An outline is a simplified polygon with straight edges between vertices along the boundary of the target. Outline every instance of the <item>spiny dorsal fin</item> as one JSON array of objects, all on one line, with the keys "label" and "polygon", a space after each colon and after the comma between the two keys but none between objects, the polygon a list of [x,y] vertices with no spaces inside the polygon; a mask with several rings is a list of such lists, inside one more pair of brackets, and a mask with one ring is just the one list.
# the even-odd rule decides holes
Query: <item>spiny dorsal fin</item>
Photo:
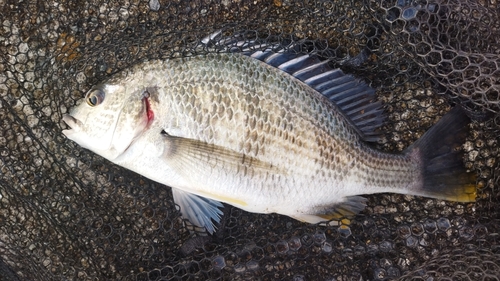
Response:
[{"label": "spiny dorsal fin", "polygon": [[329,67],[329,60],[322,60],[316,55],[302,53],[300,42],[286,45],[270,43],[263,43],[257,40],[247,40],[243,33],[230,37],[222,37],[222,32],[218,31],[202,40],[202,44],[215,50],[238,53],[254,58],[289,74],[308,85],[327,98],[332,101],[357,130],[364,141],[377,142],[381,136],[378,130],[384,122],[383,108],[381,103],[376,100],[375,90],[363,82],[337,68]]}]

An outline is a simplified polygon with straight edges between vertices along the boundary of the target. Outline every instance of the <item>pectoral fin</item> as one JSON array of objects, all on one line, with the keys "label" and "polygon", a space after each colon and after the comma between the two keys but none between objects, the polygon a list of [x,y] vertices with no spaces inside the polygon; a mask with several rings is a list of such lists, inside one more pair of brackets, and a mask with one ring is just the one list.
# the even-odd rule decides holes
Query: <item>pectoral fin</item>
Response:
[{"label": "pectoral fin", "polygon": [[[244,207],[248,205],[245,199],[233,194],[220,193],[215,185],[219,182],[227,184],[227,180],[231,183],[232,177],[249,177],[261,174],[282,174],[281,170],[272,164],[218,145],[211,144],[197,140],[172,136],[162,132],[165,147],[162,157],[183,181],[187,188],[191,188],[197,195],[185,192],[178,189],[173,189],[174,201],[180,206],[183,216],[189,219],[193,224],[204,227],[210,232],[214,231],[212,220],[218,222],[221,212],[218,207],[222,206],[218,201],[225,202],[240,207]],[[204,188],[209,181],[211,187]]]},{"label": "pectoral fin", "polygon": [[283,174],[282,170],[272,164],[219,145],[211,144],[197,140],[173,136],[163,133],[165,144],[165,148],[163,157],[172,163],[178,166],[179,172],[188,172],[192,173],[197,172],[202,172],[199,170],[208,168],[222,170],[233,175],[241,172],[246,174],[251,173],[255,174],[260,173],[266,173]]},{"label": "pectoral fin", "polygon": [[211,235],[215,230],[214,221],[218,223],[223,212],[218,208],[222,208],[223,206],[220,202],[193,194],[176,188],[172,188],[172,192],[175,203],[179,205],[182,216],[187,219],[193,224],[199,227],[204,227]]}]

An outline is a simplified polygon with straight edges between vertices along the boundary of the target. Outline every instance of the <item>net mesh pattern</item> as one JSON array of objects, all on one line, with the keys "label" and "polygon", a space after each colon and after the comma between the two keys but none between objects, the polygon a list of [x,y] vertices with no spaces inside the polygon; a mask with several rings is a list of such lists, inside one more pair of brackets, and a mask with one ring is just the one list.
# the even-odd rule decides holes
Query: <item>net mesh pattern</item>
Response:
[{"label": "net mesh pattern", "polygon": [[[248,0],[98,1],[0,1],[0,280],[383,280],[500,280],[500,226],[498,190],[500,179],[498,148],[500,129],[500,9],[497,1],[428,1],[410,0],[336,1]],[[118,71],[145,60],[171,58],[196,54],[196,42],[219,28],[229,34],[244,31],[264,40],[301,40],[308,43],[308,51],[318,53],[346,72],[360,78],[375,88],[387,114],[383,140],[376,146],[383,151],[398,152],[414,142],[453,105],[461,104],[476,117],[466,143],[464,164],[478,174],[479,189],[477,202],[464,204],[393,194],[370,195],[367,208],[347,226],[321,226],[305,224],[284,216],[251,214],[227,205],[222,223],[214,236],[206,236],[190,229],[182,219],[173,201],[170,189],[117,166],[67,140],[61,132],[66,127],[60,119],[89,88]]]}]

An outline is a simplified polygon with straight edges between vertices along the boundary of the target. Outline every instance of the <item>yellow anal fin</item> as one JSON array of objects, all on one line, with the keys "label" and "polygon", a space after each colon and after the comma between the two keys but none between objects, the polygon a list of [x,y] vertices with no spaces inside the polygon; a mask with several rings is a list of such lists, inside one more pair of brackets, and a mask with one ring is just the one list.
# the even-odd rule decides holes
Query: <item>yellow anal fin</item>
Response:
[{"label": "yellow anal fin", "polygon": [[355,215],[365,208],[366,204],[366,198],[359,196],[351,196],[344,199],[346,200],[333,206],[323,208],[319,207],[320,212],[313,214],[305,214],[292,216],[296,219],[301,221],[315,224],[318,223],[328,221],[333,221],[337,220],[340,224],[345,225],[351,224],[349,218]]},{"label": "yellow anal fin", "polygon": [[332,214],[334,215],[329,215],[321,216],[319,217],[323,217],[325,220],[330,221],[337,221],[342,225],[349,225],[351,221],[351,220],[347,218],[344,216],[340,216],[337,214]]}]

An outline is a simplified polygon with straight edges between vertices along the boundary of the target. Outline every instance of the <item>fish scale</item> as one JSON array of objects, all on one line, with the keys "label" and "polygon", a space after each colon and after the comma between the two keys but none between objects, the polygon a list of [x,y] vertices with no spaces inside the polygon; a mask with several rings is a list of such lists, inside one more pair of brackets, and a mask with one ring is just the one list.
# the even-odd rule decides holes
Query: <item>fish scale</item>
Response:
[{"label": "fish scale", "polygon": [[[168,128],[173,124],[184,124],[175,130],[175,135],[225,147],[279,167],[286,163],[287,187],[294,183],[299,190],[308,183],[310,174],[316,174],[324,168],[319,163],[325,159],[329,162],[325,176],[317,176],[308,189],[321,198],[333,185],[343,197],[355,195],[357,191],[342,190],[346,185],[337,176],[357,179],[356,184],[363,187],[369,187],[363,181],[371,182],[378,177],[382,185],[390,183],[390,180],[383,180],[386,176],[381,171],[400,169],[397,161],[380,162],[379,166],[374,169],[373,178],[366,177],[371,168],[366,166],[364,159],[381,157],[371,155],[374,151],[362,145],[355,131],[338,116],[324,98],[301,83],[295,83],[284,74],[258,61],[236,54],[219,54],[191,58],[179,59],[163,66],[177,70],[180,75],[162,80],[163,84],[155,85],[159,89],[169,89],[166,93],[158,92],[160,103],[170,106],[157,106],[156,115],[159,123],[153,125]],[[216,96],[224,94],[231,97],[232,103],[226,105],[236,111],[235,117],[225,123],[216,115],[210,115],[211,109],[218,102]],[[257,114],[255,107],[260,107],[260,112],[268,112],[269,118],[270,133],[256,130],[257,120],[261,120],[263,114]],[[322,144],[332,148],[333,153],[320,156],[321,146],[313,140],[317,138],[324,140]],[[252,189],[253,178],[244,183],[228,187],[232,189],[241,189],[244,195],[246,189]],[[266,84],[259,84],[260,80],[254,80],[245,75],[247,67],[258,73]],[[396,177],[404,179],[406,186],[415,180],[412,174],[403,172]],[[266,189],[258,197],[272,198],[276,190]],[[148,72],[157,72],[156,77],[164,76],[162,67],[156,70],[153,64]],[[252,98],[259,93],[273,93],[272,97],[263,96],[261,103],[259,98]],[[263,185],[270,186],[282,185],[284,183],[271,181]],[[323,112],[327,122],[321,122],[317,112]],[[223,83],[217,83],[215,77],[224,77]],[[238,142],[227,142],[236,135]],[[304,140],[299,143],[292,143],[292,139]],[[332,160],[336,157],[342,159],[340,163]],[[389,188],[401,188],[394,185],[383,186]],[[260,150],[256,147],[265,147],[264,151]],[[358,142],[357,146],[347,145]],[[209,73],[205,67],[211,68]]]},{"label": "fish scale", "polygon": [[[92,106],[82,103],[63,119],[73,128],[64,134],[76,141],[113,162],[173,188],[174,199],[181,207],[181,212],[195,224],[214,232],[212,220],[219,221],[221,201],[252,212],[267,213],[275,212],[312,223],[354,214],[363,209],[365,200],[360,194],[391,192],[465,201],[473,200],[475,176],[464,176],[466,170],[455,163],[461,162],[460,154],[452,151],[464,141],[460,136],[451,144],[440,140],[436,131],[428,135],[401,154],[390,154],[374,150],[365,140],[377,140],[375,129],[381,124],[380,105],[374,98],[374,91],[363,83],[339,70],[330,70],[325,63],[312,56],[281,54],[268,55],[264,52],[254,58],[251,53],[217,53],[162,61],[156,60],[140,64],[99,85],[87,95],[106,93],[102,105]],[[449,113],[458,120],[455,125],[448,116],[435,130],[449,130],[452,136],[466,130],[468,120],[459,110]],[[80,125],[77,120],[91,120],[110,125],[109,120],[103,120],[106,108],[121,107],[115,127],[104,130],[105,125],[100,126]],[[111,139],[107,145],[94,139],[101,134],[105,140]],[[425,164],[434,162],[442,163],[428,170]],[[429,150],[443,151],[443,155]],[[115,134],[121,139],[113,139]],[[151,121],[146,116],[153,116]]]}]

